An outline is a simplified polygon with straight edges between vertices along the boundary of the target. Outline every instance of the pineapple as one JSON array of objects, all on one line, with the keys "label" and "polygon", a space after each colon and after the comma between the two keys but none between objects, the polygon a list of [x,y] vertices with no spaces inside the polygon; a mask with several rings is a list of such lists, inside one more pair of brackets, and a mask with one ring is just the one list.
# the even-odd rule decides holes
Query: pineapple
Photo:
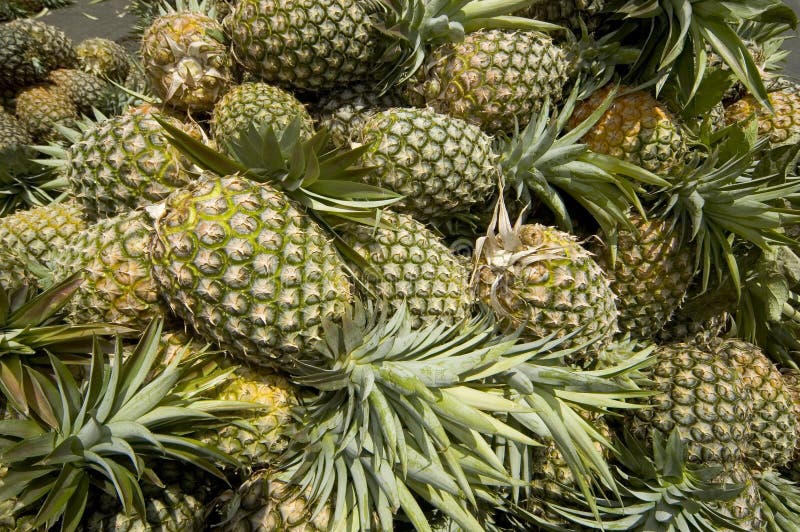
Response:
[{"label": "pineapple", "polygon": [[107,79],[119,83],[124,83],[131,70],[131,58],[124,48],[116,42],[102,38],[88,38],[75,46],[78,64],[81,69],[102,79]]},{"label": "pineapple", "polygon": [[217,342],[225,349],[251,363],[264,366],[276,365],[283,353],[302,351],[321,334],[321,320],[340,317],[349,298],[350,288],[341,260],[321,228],[299,209],[285,195],[266,184],[259,184],[238,176],[216,177],[209,175],[169,195],[165,203],[150,210],[155,217],[156,231],[151,244],[154,276],[175,313],[182,317],[207,339]]},{"label": "pineapple", "polygon": [[65,91],[60,87],[52,84],[39,84],[24,89],[19,92],[16,99],[16,114],[19,121],[28,131],[33,139],[40,142],[54,140],[60,136],[55,126],[60,125],[68,127],[73,126],[79,115],[78,110],[69,93]]},{"label": "pineapple", "polygon": [[723,516],[730,519],[744,530],[753,531],[763,530],[766,523],[762,511],[763,503],[759,489],[758,482],[746,465],[742,463],[735,463],[722,475],[714,479],[713,483],[725,485],[733,484],[743,487],[742,491],[733,499],[712,502],[709,506],[717,511]]},{"label": "pineapple", "polygon": [[56,251],[60,253],[66,251],[70,242],[88,227],[83,218],[81,207],[74,201],[61,202],[20,211],[0,219],[0,248],[11,251],[21,257],[28,257],[43,263],[48,269],[54,265],[49,259],[48,252]]},{"label": "pineapple", "polygon": [[753,415],[750,425],[751,438],[747,454],[748,463],[759,470],[786,466],[792,459],[798,448],[797,436],[800,420],[795,412],[790,392],[778,370],[757,346],[741,340],[730,339],[728,340],[717,340],[709,346],[721,359],[729,361],[739,373],[745,388],[749,391],[750,403]]},{"label": "pineapple", "polygon": [[601,13],[606,6],[606,0],[564,0],[560,2],[552,2],[545,0],[537,0],[517,14],[533,19],[553,23],[569,29],[574,33],[581,34],[581,22],[585,23],[590,32],[602,23]]},{"label": "pineapple", "polygon": [[233,61],[226,45],[223,27],[213,18],[203,12],[195,2],[186,7],[181,0],[177,6],[177,12],[171,10],[155,19],[143,35],[141,51],[142,63],[154,90],[166,104],[176,108],[196,112],[210,111],[216,102],[227,90],[231,82]]},{"label": "pineapple", "polygon": [[[154,119],[155,110],[148,105],[129,109],[122,115],[101,120],[95,123],[79,124],[82,131],[72,131],[70,138],[72,144],[66,149],[54,147],[41,150],[55,158],[48,163],[59,168],[69,184],[72,193],[84,206],[84,216],[91,221],[113,216],[134,208],[163,200],[169,193],[189,183],[195,176],[190,161],[168,142],[161,125]],[[196,136],[203,135],[198,125],[180,125]]]},{"label": "pineapple", "polygon": [[5,169],[10,175],[23,174],[32,168],[33,165],[30,159],[34,156],[34,152],[29,146],[33,141],[29,133],[14,116],[0,109],[0,160],[3,161]]},{"label": "pineapple", "polygon": [[276,134],[281,134],[296,116],[300,117],[304,136],[310,136],[313,132],[312,120],[304,106],[291,94],[279,88],[262,83],[246,83],[234,87],[222,96],[214,107],[211,122],[211,133],[218,145],[224,146],[225,142],[232,140],[249,127],[262,127],[270,124]]},{"label": "pineapple", "polygon": [[616,243],[616,259],[612,264],[612,249],[607,246],[596,246],[598,261],[611,282],[611,289],[617,297],[616,306],[619,312],[618,323],[621,332],[627,332],[637,338],[651,339],[661,330],[685,297],[695,270],[692,250],[685,245],[681,231],[672,226],[669,220],[652,219],[644,220],[637,214],[629,216],[635,231],[620,229]]},{"label": "pineapple", "polygon": [[[476,244],[474,283],[477,294],[501,318],[514,327],[524,326],[523,335],[530,338],[545,338],[552,334],[557,338],[568,336],[567,345],[577,347],[591,342],[590,351],[577,355],[580,359],[602,350],[610,343],[617,328],[618,312],[615,305],[615,297],[602,270],[587,251],[576,242],[573,236],[558,229],[537,224],[522,225],[521,218],[512,226],[502,198],[495,207],[495,215],[485,237],[481,237]],[[589,364],[592,360],[577,360]]]},{"label": "pineapple", "polygon": [[167,314],[167,310],[160,297],[158,288],[151,274],[148,247],[153,231],[148,215],[143,211],[133,211],[94,223],[73,237],[64,248],[54,249],[50,258],[44,261],[53,264],[53,274],[55,278],[63,278],[76,272],[83,271],[84,282],[78,292],[67,307],[69,320],[76,323],[89,323],[95,321],[118,323],[141,328],[155,316]]},{"label": "pineapple", "polygon": [[[795,419],[800,420],[800,371],[795,369],[783,370],[782,376],[787,389],[791,398]],[[800,482],[800,445],[798,445],[793,458],[785,469],[788,475],[792,480]],[[800,441],[800,422],[799,422],[795,429],[795,435],[796,441]]]},{"label": "pineapple", "polygon": [[0,87],[11,88],[28,86],[43,80],[51,70],[58,68],[72,68],[76,63],[76,57],[72,42],[65,34],[56,28],[41,22],[28,19],[22,19],[0,25],[0,75]]},{"label": "pineapple", "polygon": [[359,83],[351,86],[342,87],[320,95],[311,108],[311,113],[318,124],[330,131],[332,141],[337,145],[342,146],[347,145],[355,134],[362,129],[371,115],[390,108],[407,106],[407,102],[399,89],[390,91],[384,94],[377,93],[369,83]]},{"label": "pineapple", "polygon": [[567,50],[554,43],[550,37],[537,32],[517,32],[495,29],[470,33],[461,42],[449,43],[436,48],[406,87],[406,97],[415,106],[429,106],[438,112],[465,120],[491,133],[502,132],[513,133],[515,128],[527,125],[532,113],[539,110],[544,100],[549,98],[553,103],[561,101],[563,89],[576,70],[577,59]]},{"label": "pineapple", "polygon": [[30,269],[26,261],[15,254],[6,250],[0,250],[0,287],[7,292],[12,292],[23,287],[35,288],[39,286],[39,280],[36,276]]},{"label": "pineapple", "polygon": [[[648,93],[644,91],[633,91],[615,98],[611,106],[585,136],[581,140],[595,152],[610,155],[632,163],[657,174],[667,176],[681,168],[688,151],[687,140],[683,125],[680,120]],[[607,87],[594,92],[587,100],[578,105],[569,121],[569,127],[573,128],[595,111],[608,96],[611,88]],[[626,86],[619,89],[626,92]]]},{"label": "pineapple", "polygon": [[725,108],[725,120],[729,124],[743,121],[755,115],[758,122],[758,133],[769,138],[769,146],[773,148],[780,146],[796,144],[800,139],[800,85],[791,84],[788,88],[768,93],[769,100],[774,110],[773,114],[758,105],[757,101],[750,95],[744,97]]},{"label": "pineapple", "polygon": [[53,84],[70,98],[75,105],[78,112],[90,116],[95,108],[102,113],[110,113],[115,110],[116,98],[116,92],[113,86],[107,82],[91,74],[75,69],[57,69],[49,73],[47,80]]},{"label": "pineapple", "polygon": [[499,176],[499,170],[496,165],[498,157],[492,149],[492,139],[478,128],[459,119],[436,113],[431,109],[394,108],[373,114],[356,135],[356,142],[371,147],[362,160],[365,166],[375,167],[365,178],[365,182],[387,188],[403,195],[402,209],[423,222],[450,217],[456,214],[468,212],[472,206],[481,206],[495,189]]},{"label": "pineapple", "polygon": [[637,437],[650,439],[656,431],[666,435],[675,430],[686,446],[690,462],[709,465],[729,465],[743,462],[748,454],[753,412],[748,389],[736,368],[729,360],[710,349],[686,343],[659,346],[655,351],[657,360],[652,369],[652,378],[657,394],[650,399],[650,407],[636,412],[630,428]]},{"label": "pineapple", "polygon": [[439,238],[422,224],[408,216],[385,211],[381,214],[379,225],[373,228],[365,225],[351,224],[336,228],[343,241],[362,257],[373,271],[363,272],[359,277],[371,294],[383,300],[396,310],[405,303],[412,318],[412,327],[418,328],[434,319],[444,323],[456,323],[468,316],[473,300],[470,289],[470,267],[468,263],[453,255]]},{"label": "pineapple", "polygon": [[331,518],[332,510],[329,504],[315,515],[314,508],[309,502],[310,493],[305,493],[299,488],[279,479],[274,471],[260,470],[249,477],[237,490],[236,494],[228,500],[224,509],[225,519],[223,530],[227,532],[248,530],[255,531],[319,532],[331,530]]},{"label": "pineapple", "polygon": [[263,410],[250,413],[244,420],[246,424],[241,426],[235,423],[219,429],[198,434],[196,437],[201,441],[222,450],[236,459],[250,471],[275,464],[288,447],[293,421],[293,411],[300,403],[300,390],[285,377],[270,370],[235,365],[235,371],[227,377],[225,383],[213,394],[217,400],[230,401],[246,401],[262,405]]}]

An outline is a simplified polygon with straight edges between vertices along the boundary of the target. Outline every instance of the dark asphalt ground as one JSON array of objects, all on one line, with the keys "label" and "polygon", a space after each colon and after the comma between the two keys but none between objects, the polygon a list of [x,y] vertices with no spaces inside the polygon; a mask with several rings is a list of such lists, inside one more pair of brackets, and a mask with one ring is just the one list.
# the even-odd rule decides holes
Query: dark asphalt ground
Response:
[{"label": "dark asphalt ground", "polygon": [[[104,0],[100,2],[96,0],[76,0],[74,5],[56,10],[45,15],[42,20],[54,25],[66,32],[76,43],[88,37],[105,37],[119,42],[132,51],[136,51],[138,47],[138,39],[130,34],[130,29],[136,22],[135,17],[126,10],[130,0]],[[795,33],[795,38],[787,40],[785,46],[794,52],[790,55],[787,62],[787,74],[796,77],[800,77],[800,40]],[[800,14],[800,0],[784,0],[796,10]]]}]

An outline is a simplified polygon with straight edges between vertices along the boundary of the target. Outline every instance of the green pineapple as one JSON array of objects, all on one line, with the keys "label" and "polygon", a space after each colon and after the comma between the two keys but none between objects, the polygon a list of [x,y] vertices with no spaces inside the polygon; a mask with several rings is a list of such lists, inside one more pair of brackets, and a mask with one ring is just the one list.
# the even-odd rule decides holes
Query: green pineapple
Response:
[{"label": "green pineapple", "polygon": [[552,2],[545,0],[537,0],[530,6],[522,10],[518,14],[526,17],[559,25],[569,29],[574,33],[580,34],[582,21],[590,32],[602,23],[602,13],[607,4],[606,0],[564,0],[560,2]]},{"label": "green pineapple", "polygon": [[459,119],[436,113],[431,109],[395,108],[373,114],[356,134],[356,142],[370,147],[363,159],[363,163],[374,168],[365,178],[366,183],[385,187],[403,195],[402,209],[422,221],[445,218],[469,211],[471,207],[483,205],[496,188],[499,175],[497,156],[492,149],[492,139],[478,128]]},{"label": "green pineapple", "polygon": [[291,94],[279,88],[263,83],[245,83],[234,87],[220,98],[214,107],[211,122],[211,132],[214,140],[223,148],[226,141],[232,140],[252,125],[258,127],[271,126],[276,134],[281,134],[297,115],[301,117],[302,130],[305,136],[310,136],[313,132],[312,120],[304,106]]},{"label": "green pineapple", "polygon": [[83,218],[81,207],[74,201],[61,202],[20,211],[0,219],[0,247],[16,254],[21,257],[29,257],[43,263],[48,269],[54,265],[49,259],[48,252],[55,250],[62,252],[66,250],[75,237],[86,229],[87,225]]},{"label": "green pineapple", "polygon": [[152,21],[142,37],[141,57],[144,68],[155,92],[167,105],[192,112],[210,111],[218,99],[226,92],[232,81],[233,60],[226,44],[223,27],[213,17],[213,12],[206,14],[204,6],[192,1],[185,3],[179,0],[175,9],[168,9]]},{"label": "green pineapple", "polygon": [[56,128],[57,125],[72,127],[79,116],[78,110],[69,93],[60,87],[52,84],[40,84],[23,89],[17,94],[16,103],[16,114],[19,121],[28,131],[33,139],[39,142],[55,140],[61,136]]},{"label": "green pineapple", "polygon": [[743,462],[749,451],[750,431],[753,415],[749,392],[737,369],[727,358],[709,349],[686,343],[678,343],[656,347],[657,362],[652,369],[653,388],[660,393],[651,398],[650,407],[635,412],[631,429],[637,437],[651,439],[657,430],[664,436],[675,430],[686,446],[690,462],[709,465],[723,465]]},{"label": "green pineapple", "polygon": [[97,37],[86,39],[75,46],[78,65],[84,71],[103,79],[107,79],[119,83],[124,83],[129,74],[132,67],[131,58],[125,49],[117,43],[111,40]]},{"label": "green pineapple", "polygon": [[754,469],[782,468],[790,463],[798,449],[797,434],[800,429],[800,419],[794,409],[790,392],[778,370],[757,346],[740,340],[728,339],[714,341],[709,347],[720,357],[734,366],[748,391],[753,415],[750,425],[751,437],[746,458]]},{"label": "green pineapple", "polygon": [[19,174],[24,174],[34,166],[30,159],[34,157],[34,152],[29,146],[33,141],[31,135],[17,119],[10,113],[0,110],[0,160],[2,160],[6,171],[11,175]]},{"label": "green pineapple", "polygon": [[223,530],[227,532],[236,531],[274,531],[320,532],[331,530],[331,516],[332,510],[329,505],[315,515],[314,510],[308,499],[311,494],[306,494],[299,488],[279,479],[274,471],[260,470],[251,475],[238,489],[226,504],[223,510],[226,519]]},{"label": "green pineapple", "polygon": [[670,221],[658,219],[642,219],[640,215],[634,214],[630,218],[635,231],[620,230],[616,242],[616,259],[612,264],[612,248],[604,245],[594,247],[598,262],[610,280],[612,290],[617,297],[616,306],[619,311],[618,321],[620,330],[638,338],[649,339],[658,334],[684,299],[695,272],[692,249],[682,241],[686,238],[678,228],[671,227]]},{"label": "green pineapple", "polygon": [[362,129],[371,115],[377,112],[396,107],[404,107],[409,104],[399,89],[380,94],[369,83],[360,83],[350,86],[337,88],[327,93],[321,94],[311,107],[311,113],[318,124],[330,131],[332,141],[337,145],[344,146]]},{"label": "green pineapple", "polygon": [[72,42],[65,34],[56,28],[41,22],[28,19],[22,19],[0,25],[0,64],[2,68],[0,78],[0,87],[11,88],[28,86],[43,80],[51,70],[58,68],[72,68],[76,63],[76,57]]},{"label": "green pineapple", "polygon": [[54,249],[45,262],[53,264],[54,278],[62,278],[77,272],[83,272],[84,282],[76,295],[67,307],[69,320],[76,323],[89,323],[95,321],[118,323],[141,328],[155,316],[166,316],[168,312],[160,296],[158,287],[152,276],[148,247],[153,230],[149,217],[144,211],[133,211],[94,223],[70,239],[66,248]]},{"label": "green pineapple", "polygon": [[350,224],[336,228],[338,234],[367,264],[373,271],[361,272],[360,278],[372,296],[382,299],[394,309],[406,304],[413,320],[412,327],[417,328],[433,319],[446,323],[458,322],[468,316],[473,300],[470,288],[471,269],[467,261],[453,255],[440,239],[426,227],[409,216],[383,211],[378,227]]},{"label": "green pineapple", "polygon": [[584,363],[590,363],[592,357],[588,360],[579,360],[604,349],[617,330],[616,299],[602,270],[592,258],[591,254],[576,242],[575,237],[558,229],[537,224],[522,225],[522,219],[512,226],[502,198],[495,207],[495,214],[485,237],[481,237],[476,244],[474,282],[478,296],[512,327],[524,326],[523,335],[530,338],[545,338],[552,334],[557,338],[569,335],[567,345],[578,347],[591,341],[590,352],[583,352],[573,357]]},{"label": "green pineapple", "polygon": [[205,337],[217,342],[224,348],[256,365],[271,365],[276,363],[282,353],[301,351],[316,339],[323,319],[334,319],[342,313],[349,298],[350,288],[341,260],[321,228],[282,193],[265,184],[259,184],[238,176],[216,177],[209,175],[171,194],[163,205],[150,211],[155,214],[156,233],[151,246],[153,274],[175,313],[189,322]]},{"label": "green pineapple", "polygon": [[729,469],[712,482],[717,485],[734,485],[743,487],[742,491],[734,498],[727,500],[715,501],[708,505],[743,529],[756,531],[764,529],[765,523],[762,509],[763,503],[757,480],[745,464],[741,463],[736,463],[726,469]]},{"label": "green pineapple", "polygon": [[[83,204],[85,217],[91,221],[113,216],[134,208],[163,200],[169,193],[189,183],[195,177],[190,161],[168,142],[161,126],[154,118],[155,110],[148,105],[129,109],[124,114],[110,118],[104,118],[95,123],[79,124],[81,131],[70,132],[71,145],[67,148],[53,147],[39,149],[54,158],[45,163],[60,169],[63,176],[68,181],[71,192]],[[180,125],[196,136],[202,136],[200,127],[192,125]]]},{"label": "green pineapple", "polygon": [[58,69],[50,72],[47,79],[68,96],[75,105],[79,113],[90,116],[95,108],[105,114],[115,111],[117,96],[115,89],[111,84],[89,73],[75,69]]}]

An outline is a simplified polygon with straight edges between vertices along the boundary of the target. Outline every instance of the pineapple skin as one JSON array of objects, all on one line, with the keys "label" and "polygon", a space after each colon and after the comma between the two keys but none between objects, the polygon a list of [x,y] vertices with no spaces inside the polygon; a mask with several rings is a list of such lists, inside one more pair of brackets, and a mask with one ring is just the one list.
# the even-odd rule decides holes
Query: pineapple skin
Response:
[{"label": "pineapple skin", "polygon": [[729,361],[737,370],[749,395],[753,415],[750,426],[751,437],[746,458],[753,467],[760,470],[787,465],[792,459],[797,449],[797,437],[798,419],[794,411],[790,394],[779,371],[757,346],[741,340],[733,339],[715,340],[710,346],[720,357]]},{"label": "pineapple skin", "polygon": [[6,170],[12,174],[25,172],[33,166],[30,160],[35,156],[34,152],[29,146],[33,141],[29,133],[19,121],[11,114],[0,109],[0,160],[2,160]]},{"label": "pineapple skin", "polygon": [[408,103],[401,90],[395,87],[384,94],[378,94],[370,84],[364,83],[359,83],[351,86],[338,88],[332,91],[320,95],[310,110],[311,114],[320,127],[326,127],[330,133],[332,141],[338,146],[347,146],[352,138],[364,127],[371,115],[384,110],[395,107],[406,107]]},{"label": "pineapple skin", "polygon": [[567,51],[554,43],[552,39],[538,32],[516,32],[504,30],[489,30],[469,33],[462,41],[443,45],[435,49],[426,62],[406,87],[406,97],[415,107],[429,106],[438,112],[462,119],[491,133],[513,133],[516,127],[523,128],[529,121],[533,112],[538,111],[547,97],[553,104],[560,101],[572,69],[572,61]]},{"label": "pineapple skin", "polygon": [[104,113],[110,113],[114,110],[115,98],[115,92],[112,85],[93,75],[77,69],[58,69],[51,72],[47,79],[67,95],[76,107],[79,113],[89,115],[93,113],[93,107]]},{"label": "pineapple skin", "polygon": [[603,22],[600,14],[606,5],[606,0],[562,0],[558,2],[553,2],[545,0],[540,0],[519,12],[518,15],[563,26],[569,29],[574,33],[580,35],[581,29],[580,21],[583,20],[590,32]]},{"label": "pineapple skin", "polygon": [[[538,339],[554,333],[557,339],[584,327],[565,342],[564,347],[579,346],[593,339],[592,351],[598,351],[611,342],[617,329],[617,314],[615,297],[601,268],[592,258],[590,253],[580,246],[570,234],[539,224],[522,225],[518,233],[521,243],[517,249],[507,250],[495,257],[481,257],[476,267],[475,283],[478,296],[491,307],[502,309],[501,316],[513,326],[525,325],[523,336]],[[537,260],[515,262],[509,265],[503,263],[504,258],[523,251],[535,251],[546,256]],[[497,291],[493,296],[493,286]]]},{"label": "pineapple skin", "polygon": [[[592,128],[581,139],[594,152],[613,156],[641,167],[659,175],[668,175],[681,167],[688,150],[682,125],[676,117],[647,92],[638,91],[616,97],[611,105]],[[586,100],[578,104],[569,122],[569,127],[573,128],[585,120],[604,100],[613,88],[607,86],[595,92]],[[619,87],[619,93],[625,92],[627,87]]]},{"label": "pineapple skin", "polygon": [[109,79],[118,83],[124,83],[131,69],[131,59],[123,47],[116,42],[103,38],[91,38],[80,42],[75,48],[79,68],[100,78]]},{"label": "pineapple skin", "polygon": [[750,425],[753,415],[748,392],[737,370],[726,357],[714,353],[709,349],[685,342],[657,347],[654,353],[658,360],[652,368],[651,378],[658,393],[650,399],[650,408],[637,410],[631,419],[630,427],[633,434],[642,439],[650,441],[653,431],[658,430],[666,436],[676,428],[682,441],[687,448],[689,461],[705,465],[723,465],[743,462],[747,454],[750,437]]},{"label": "pineapple skin", "polygon": [[311,505],[299,488],[274,478],[274,473],[268,470],[262,470],[255,473],[240,486],[233,502],[239,504],[228,511],[230,519],[222,530],[226,532],[248,532],[265,531],[288,532],[322,532],[330,530],[332,513],[329,503],[313,518],[315,506]]},{"label": "pineapple skin", "polygon": [[56,68],[72,68],[76,63],[76,56],[72,41],[61,31],[54,27],[32,19],[19,19],[0,26],[0,83],[0,87],[13,88],[29,86],[44,79],[48,72]]},{"label": "pineapple skin", "polygon": [[303,104],[290,93],[279,88],[265,83],[245,83],[234,87],[220,98],[214,107],[211,122],[211,133],[218,145],[223,146],[225,141],[230,141],[246,131],[251,124],[257,127],[271,126],[279,139],[281,134],[296,116],[300,116],[303,135],[309,137],[313,134],[313,126],[311,117]]},{"label": "pineapple skin", "polygon": [[198,439],[232,456],[249,469],[270,466],[288,449],[290,429],[293,419],[293,409],[299,405],[299,389],[283,376],[273,371],[255,367],[251,368],[243,365],[238,366],[236,370],[216,393],[214,399],[226,401],[243,401],[259,403],[265,405],[263,409],[247,415],[244,420],[253,428],[247,428],[234,424],[229,424],[217,430],[205,432],[197,435]]},{"label": "pineapple skin", "polygon": [[0,248],[11,251],[21,257],[29,257],[41,262],[46,267],[51,268],[55,264],[47,258],[49,250],[64,251],[77,235],[86,229],[87,225],[83,217],[83,210],[76,201],[66,201],[19,211],[0,219]]},{"label": "pineapple skin", "polygon": [[365,79],[372,73],[376,60],[382,53],[377,33],[372,26],[375,21],[372,15],[378,7],[374,4],[357,0],[243,0],[235,4],[232,12],[226,19],[226,28],[231,37],[234,55],[246,70],[266,82],[283,87],[314,91],[342,86]]},{"label": "pineapple skin", "polygon": [[[151,109],[145,106],[130,109],[123,114],[97,123],[82,134],[81,138],[66,150],[64,173],[69,182],[73,192],[83,204],[86,218],[91,221],[113,216],[141,206],[145,206],[162,200],[171,192],[189,183],[194,177],[189,171],[190,161],[170,144],[161,127],[153,118]],[[190,134],[198,134],[199,128],[176,123]]]},{"label": "pineapple skin", "polygon": [[[800,371],[795,369],[787,369],[782,372],[782,376],[788,392],[791,399],[794,416],[797,421],[794,431],[795,439],[800,441]],[[782,471],[785,472],[790,479],[796,482],[800,482],[800,445],[798,445],[792,459]]]},{"label": "pineapple skin", "polygon": [[497,185],[498,171],[495,165],[497,157],[492,150],[492,139],[478,128],[459,119],[440,114],[430,109],[394,108],[374,114],[366,123],[356,139],[358,143],[372,145],[362,159],[363,165],[376,167],[362,179],[369,184],[383,186],[406,197],[395,207],[423,222],[447,218],[454,214],[469,212],[472,207],[483,204],[493,193]]},{"label": "pineapple skin", "polygon": [[154,275],[174,312],[197,330],[207,340],[218,342],[222,348],[254,365],[276,366],[283,355],[290,356],[309,347],[318,339],[323,319],[334,320],[341,316],[350,297],[350,288],[341,260],[323,230],[295,207],[285,195],[266,185],[235,176],[221,178],[208,176],[170,195],[156,221],[156,231],[150,244]]},{"label": "pineapple skin", "polygon": [[793,144],[800,141],[800,86],[793,84],[787,88],[769,93],[768,98],[774,109],[774,115],[760,108],[753,96],[748,95],[733,103],[725,109],[725,120],[727,124],[735,123],[748,119],[751,115],[755,114],[757,118],[759,136],[768,136],[770,148]]},{"label": "pineapple skin", "polygon": [[670,220],[649,219],[644,221],[639,215],[630,215],[629,219],[637,232],[620,229],[618,236],[616,260],[612,267],[610,249],[603,247],[597,250],[597,261],[605,271],[611,283],[611,288],[617,297],[616,305],[619,312],[618,323],[621,332],[629,332],[634,338],[649,339],[658,334],[684,299],[694,272],[693,252],[682,246],[682,240],[677,231],[672,231]]},{"label": "pineapple skin", "polygon": [[397,309],[404,303],[412,317],[412,327],[417,328],[436,320],[450,325],[468,317],[473,298],[470,288],[471,267],[465,262],[460,261],[434,233],[408,215],[383,212],[380,220],[381,226],[375,228],[354,224],[348,224],[337,231],[348,245],[382,276],[364,274],[361,279],[373,293],[386,301],[392,308]]},{"label": "pineapple skin", "polygon": [[59,135],[55,125],[72,126],[79,117],[78,110],[69,94],[61,88],[52,84],[39,84],[21,90],[16,96],[16,114],[18,119],[27,130],[35,141],[43,142],[57,139]]},{"label": "pineapple skin", "polygon": [[761,509],[763,503],[756,479],[746,465],[742,463],[735,463],[728,466],[727,470],[713,482],[719,484],[732,483],[744,485],[743,491],[733,499],[725,501],[716,501],[709,505],[724,516],[733,520],[740,527],[745,530],[752,531],[764,530],[766,522]]},{"label": "pineapple skin", "polygon": [[210,111],[215,103],[231,84],[233,60],[225,43],[214,37],[225,32],[219,22],[204,14],[180,12],[166,14],[155,19],[143,36],[141,49],[142,63],[153,88],[167,105],[191,111]]},{"label": "pineapple skin", "polygon": [[143,211],[132,211],[113,218],[102,220],[90,226],[72,239],[66,249],[53,249],[54,275],[55,279],[63,279],[78,271],[84,271],[84,282],[67,306],[69,320],[75,323],[110,322],[144,328],[155,315],[167,315],[167,310],[159,295],[158,288],[151,274],[148,247],[150,237],[153,231],[148,215]]}]

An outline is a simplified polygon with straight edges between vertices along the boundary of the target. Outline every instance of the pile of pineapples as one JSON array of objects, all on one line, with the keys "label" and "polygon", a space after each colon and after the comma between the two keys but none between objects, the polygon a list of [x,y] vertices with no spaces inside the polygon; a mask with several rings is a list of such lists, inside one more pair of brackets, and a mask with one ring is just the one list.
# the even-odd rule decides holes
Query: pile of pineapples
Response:
[{"label": "pile of pineapples", "polygon": [[800,84],[782,74],[783,42],[797,18],[780,0],[567,0],[227,0],[162,3],[138,1],[143,31],[140,58],[132,59],[111,42],[94,39],[75,46],[57,29],[25,18],[0,25],[0,319],[0,530],[483,530],[800,531],[800,177]]}]

